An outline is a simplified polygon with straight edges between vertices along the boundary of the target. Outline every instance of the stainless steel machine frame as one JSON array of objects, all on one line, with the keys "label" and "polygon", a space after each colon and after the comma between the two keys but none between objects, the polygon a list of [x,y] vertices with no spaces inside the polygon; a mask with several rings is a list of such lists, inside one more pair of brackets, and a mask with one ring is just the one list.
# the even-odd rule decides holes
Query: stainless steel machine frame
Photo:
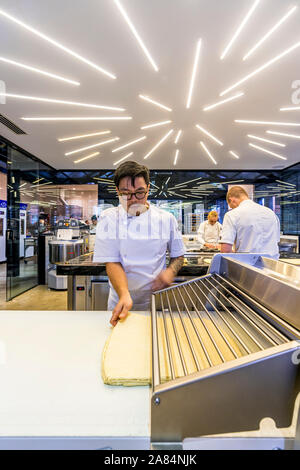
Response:
[{"label": "stainless steel machine frame", "polygon": [[[293,417],[295,401],[300,389],[300,269],[257,255],[216,255],[208,275],[156,293],[152,295],[152,387],[151,410],[151,440],[153,448],[180,446],[185,438],[254,430],[259,429],[259,423],[263,418],[272,417],[279,428],[290,426]],[[205,312],[218,328],[215,317],[222,321],[243,350],[244,354],[230,361],[222,360],[221,365],[211,365],[209,351],[205,351],[210,367],[201,370],[186,328],[184,330],[198,372],[188,375],[182,346],[174,320],[176,314],[184,327],[183,319],[188,318],[197,333],[191,313],[196,314],[201,321],[201,312]],[[163,317],[166,354],[172,379],[162,384],[160,365],[160,351],[158,337],[158,315]],[[173,332],[184,372],[183,377],[175,377],[172,353],[170,349],[170,336]],[[295,446],[299,448],[300,423],[299,418]],[[165,326],[166,315],[171,319],[172,331]],[[243,330],[242,336],[237,333],[237,326]],[[199,332],[197,336],[202,347]]]}]

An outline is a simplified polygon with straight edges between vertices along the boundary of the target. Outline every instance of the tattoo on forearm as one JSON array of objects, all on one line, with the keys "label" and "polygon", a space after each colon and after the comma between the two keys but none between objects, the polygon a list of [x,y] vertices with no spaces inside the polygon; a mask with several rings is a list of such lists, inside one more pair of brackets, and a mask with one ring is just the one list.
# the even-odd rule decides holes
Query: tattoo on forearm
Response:
[{"label": "tattoo on forearm", "polygon": [[170,262],[168,267],[172,269],[174,273],[175,277],[176,276],[183,265],[184,261],[184,257],[182,256],[176,258],[172,258],[171,257]]}]

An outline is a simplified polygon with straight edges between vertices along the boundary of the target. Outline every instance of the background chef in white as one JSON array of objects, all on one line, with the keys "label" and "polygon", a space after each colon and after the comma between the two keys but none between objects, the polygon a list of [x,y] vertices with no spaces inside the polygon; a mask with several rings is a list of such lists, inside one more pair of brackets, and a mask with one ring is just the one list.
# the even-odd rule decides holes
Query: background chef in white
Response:
[{"label": "background chef in white", "polygon": [[198,240],[202,247],[205,246],[208,248],[216,248],[220,241],[221,237],[222,225],[218,221],[218,213],[215,211],[210,211],[208,215],[207,220],[201,223],[198,230]]},{"label": "background chef in white", "polygon": [[221,248],[221,253],[231,253],[234,245],[234,252],[265,254],[278,259],[279,255],[280,227],[279,219],[273,211],[250,200],[246,191],[241,186],[234,186],[227,192],[227,203],[232,210],[227,213],[224,218],[222,231]]},{"label": "background chef in white", "polygon": [[[120,203],[118,207],[107,209],[101,214],[97,229],[94,253],[94,261],[105,263],[110,285],[110,292],[108,302],[108,310],[112,310],[111,324],[115,326],[118,320],[126,317],[130,309],[137,310],[150,310],[151,292],[171,285],[176,275],[183,264],[185,248],[177,224],[175,217],[171,214],[158,208],[147,201],[150,185],[150,176],[148,168],[133,161],[129,161],[120,165],[115,171],[114,180]],[[170,262],[166,268],[166,254],[169,250]]]}]

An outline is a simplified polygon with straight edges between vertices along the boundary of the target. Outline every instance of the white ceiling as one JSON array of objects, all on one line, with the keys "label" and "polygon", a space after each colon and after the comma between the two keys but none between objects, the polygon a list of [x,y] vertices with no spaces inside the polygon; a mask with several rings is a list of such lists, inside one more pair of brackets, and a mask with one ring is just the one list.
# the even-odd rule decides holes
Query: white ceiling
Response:
[{"label": "white ceiling", "polygon": [[[0,112],[21,127],[29,135],[17,136],[0,124],[0,134],[58,169],[111,169],[115,161],[133,151],[132,159],[145,163],[153,169],[175,169],[173,163],[176,148],[180,151],[176,169],[266,169],[287,167],[299,161],[300,140],[266,135],[268,129],[300,135],[300,127],[279,127],[236,124],[235,119],[300,122],[300,111],[279,112],[280,107],[292,105],[292,82],[300,78],[300,47],[225,96],[220,98],[221,92],[254,70],[300,41],[300,0],[262,0],[224,60],[220,60],[221,54],[253,4],[255,0],[120,0],[159,68],[157,73],[146,57],[113,0],[0,0],[0,9],[57,41],[117,76],[115,81],[0,15],[0,56],[81,82],[81,86],[75,86],[0,62],[0,80],[5,81],[7,93],[126,108],[125,112],[121,112],[7,98],[5,104],[0,104]],[[93,137],[59,144],[58,138],[100,131],[110,128],[112,137],[119,136],[119,142],[65,157],[66,152],[105,140],[107,136]],[[132,116],[131,121],[65,122],[25,122],[21,117],[113,116]],[[296,4],[299,9],[246,61],[241,60],[246,52]],[[256,141],[252,142],[288,158],[284,161],[249,147],[248,133],[288,144],[284,149]],[[186,104],[198,38],[203,38],[190,110],[186,108]],[[204,113],[203,107],[233,95],[241,90],[246,96]],[[173,134],[145,161],[144,157],[169,129],[174,129]],[[171,108],[172,112],[165,111],[140,99],[139,94],[147,95]],[[225,143],[222,148],[194,127],[198,123]],[[113,154],[112,149],[144,135],[148,136],[146,140]],[[140,131],[142,125],[171,119],[171,125]],[[202,140],[218,162],[216,167],[199,145]],[[73,161],[100,150],[99,156],[78,164]],[[178,145],[174,144],[175,135],[180,128],[184,131]],[[239,161],[229,154],[230,149],[241,155]]]}]

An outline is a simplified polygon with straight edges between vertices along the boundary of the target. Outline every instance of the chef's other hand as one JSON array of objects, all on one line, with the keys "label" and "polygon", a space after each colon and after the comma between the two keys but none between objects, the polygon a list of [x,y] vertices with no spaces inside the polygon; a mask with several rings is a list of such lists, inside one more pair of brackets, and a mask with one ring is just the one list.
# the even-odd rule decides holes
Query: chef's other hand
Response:
[{"label": "chef's other hand", "polygon": [[132,307],[133,303],[130,295],[129,292],[127,293],[122,295],[119,299],[119,301],[115,307],[112,313],[112,316],[110,322],[115,327],[119,319],[123,319],[127,316],[129,311]]},{"label": "chef's other hand", "polygon": [[157,276],[152,285],[152,291],[157,291],[167,287],[171,286],[174,280],[174,273],[172,269],[168,268],[164,270]]}]

